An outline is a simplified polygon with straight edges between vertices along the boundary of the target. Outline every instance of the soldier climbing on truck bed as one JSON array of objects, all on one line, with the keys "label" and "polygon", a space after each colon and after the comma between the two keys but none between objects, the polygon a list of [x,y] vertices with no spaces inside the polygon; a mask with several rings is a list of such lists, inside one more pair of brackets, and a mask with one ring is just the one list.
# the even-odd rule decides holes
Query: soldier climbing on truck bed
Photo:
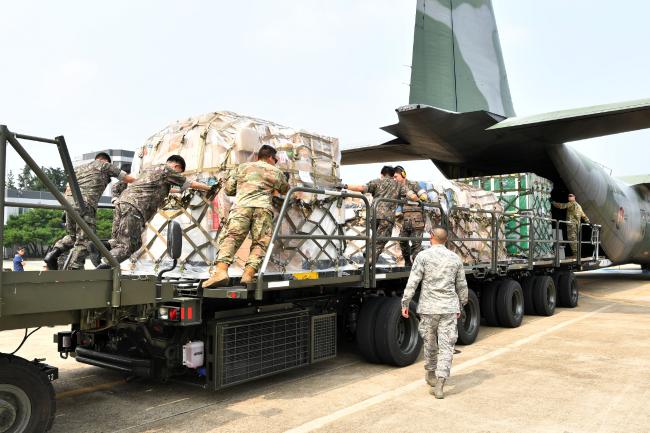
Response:
[{"label": "soldier climbing on truck bed", "polygon": [[[212,188],[204,183],[189,180],[180,174],[186,169],[185,159],[178,155],[172,155],[167,159],[166,164],[157,165],[144,169],[140,174],[137,180],[121,193],[115,205],[115,212],[113,222],[113,236],[109,243],[111,247],[111,253],[119,263],[126,259],[141,246],[141,236],[147,222],[161,206],[168,195],[172,186],[179,186],[182,191],[190,188],[208,192]],[[101,269],[111,267],[105,260],[97,267]]]},{"label": "soldier climbing on truck bed", "polygon": [[[409,190],[405,184],[401,183],[394,179],[395,169],[391,166],[384,166],[381,171],[381,177],[371,181],[364,185],[341,185],[346,189],[353,191],[364,193],[370,193],[374,199],[382,198],[397,199],[402,199],[407,198],[415,201],[418,199],[415,193]],[[389,202],[381,202],[377,207],[376,213],[377,227],[377,237],[391,237],[392,232],[395,221],[395,216],[397,204]],[[379,239],[376,243],[376,256],[374,260],[375,263],[388,241]]]},{"label": "soldier climbing on truck bed", "polygon": [[234,256],[250,231],[251,237],[250,255],[247,260],[240,282],[244,285],[250,283],[262,262],[271,239],[273,227],[273,211],[272,198],[274,193],[285,194],[290,188],[283,172],[275,166],[278,160],[276,156],[277,150],[268,145],[263,145],[258,152],[257,161],[240,164],[227,179],[224,188],[225,193],[231,196],[236,194],[236,202],[228,217],[227,224],[219,238],[219,251],[216,260],[216,269],[212,269],[210,278],[204,282],[203,287],[209,287],[223,285],[229,281],[228,269],[234,260]]},{"label": "soldier climbing on truck bed", "polygon": [[590,221],[588,217],[584,212],[580,204],[577,202],[574,194],[570,193],[568,196],[568,203],[560,203],[552,201],[553,206],[560,209],[566,209],[566,218],[571,224],[567,224],[567,238],[571,243],[568,245],[572,252],[571,257],[575,256],[577,252],[576,244],[573,244],[577,241],[577,237],[582,219],[584,219],[586,223],[590,224]]},{"label": "soldier climbing on truck bed", "polygon": [[[96,224],[96,212],[99,200],[113,176],[124,183],[133,183],[136,179],[111,163],[111,158],[106,152],[100,152],[96,156],[94,161],[80,166],[75,169],[75,173],[84,203],[84,209],[80,209],[75,203],[76,210],[80,212],[85,221],[94,232]],[[72,248],[68,269],[80,270],[84,269],[85,261],[89,253],[88,249],[89,243],[87,236],[77,225],[72,217],[66,215],[66,235],[55,243],[53,247],[43,259],[50,270],[58,269],[57,259],[62,254]],[[69,202],[73,203],[71,191],[69,187],[66,192],[66,196]]]}]

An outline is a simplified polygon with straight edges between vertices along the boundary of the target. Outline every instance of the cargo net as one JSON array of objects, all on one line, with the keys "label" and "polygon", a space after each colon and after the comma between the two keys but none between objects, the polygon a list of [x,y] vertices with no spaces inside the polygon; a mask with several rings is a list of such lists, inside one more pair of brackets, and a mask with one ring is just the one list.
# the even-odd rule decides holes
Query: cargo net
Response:
[{"label": "cargo net", "polygon": [[[478,211],[484,210],[500,212],[502,208],[494,194],[474,188],[466,184],[452,181],[428,182],[420,181],[418,195],[426,194],[429,206],[423,209],[425,224],[423,231],[423,248],[430,246],[428,233],[433,226],[443,224],[444,215],[448,215],[447,219],[451,238],[491,238],[492,228],[491,219],[484,214],[468,211],[452,210],[455,206]],[[492,251],[490,241],[453,241],[449,243],[449,248],[458,254],[466,265],[475,265],[481,263],[490,263]],[[345,235],[360,235],[364,233],[366,215],[361,200],[350,199],[346,201],[346,216]],[[377,267],[404,267],[404,258],[398,241],[389,241],[377,261]],[[352,241],[347,244],[345,256],[357,263],[364,263],[365,244],[361,241]],[[403,220],[402,206],[396,206],[396,218],[391,237],[398,237],[402,229]],[[506,260],[505,246],[501,243],[497,249],[497,260]],[[368,197],[372,204],[372,196]]]},{"label": "cargo net", "polygon": [[[533,238],[537,241],[534,245],[533,259],[554,257],[553,243],[548,241],[554,240],[554,232],[551,222],[544,219],[551,218],[551,192],[553,188],[552,182],[533,173],[516,173],[512,174],[483,177],[476,177],[457,180],[495,194],[503,208],[504,214],[502,219],[503,238],[507,239],[506,248],[508,257],[527,259],[530,253],[531,225]],[[537,217],[533,223],[533,217]]]}]

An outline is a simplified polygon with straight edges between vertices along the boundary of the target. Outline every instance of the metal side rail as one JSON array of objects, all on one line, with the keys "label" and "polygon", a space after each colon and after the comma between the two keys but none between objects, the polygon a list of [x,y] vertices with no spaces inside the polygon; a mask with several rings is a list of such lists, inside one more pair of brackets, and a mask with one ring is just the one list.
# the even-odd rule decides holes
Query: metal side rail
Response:
[{"label": "metal side rail", "polygon": [[[287,193],[284,200],[274,228],[270,243],[258,273],[254,296],[257,301],[262,300],[264,291],[270,289],[279,290],[320,285],[342,285],[346,284],[353,285],[357,284],[367,288],[370,284],[368,260],[365,260],[360,272],[346,271],[335,272],[328,276],[328,271],[310,271],[298,272],[275,276],[267,274],[267,268],[276,243],[287,240],[311,241],[322,247],[318,241],[330,242],[336,240],[344,241],[355,240],[365,241],[365,255],[369,258],[371,238],[368,217],[365,223],[365,236],[344,235],[327,233],[317,222],[309,233],[280,234],[282,223],[286,217],[290,205],[296,203],[293,199],[294,195],[301,192],[339,198],[356,198],[363,201],[368,216],[370,210],[369,200],[363,194],[346,191],[340,191],[306,187],[293,187]],[[315,230],[320,229],[320,234]]]}]

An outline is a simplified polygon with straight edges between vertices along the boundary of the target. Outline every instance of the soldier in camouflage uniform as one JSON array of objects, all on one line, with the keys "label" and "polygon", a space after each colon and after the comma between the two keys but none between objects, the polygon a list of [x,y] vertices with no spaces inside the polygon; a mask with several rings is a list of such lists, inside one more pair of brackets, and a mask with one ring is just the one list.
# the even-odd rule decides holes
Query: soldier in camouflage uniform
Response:
[{"label": "soldier in camouflage uniform", "polygon": [[[85,206],[84,213],[75,205],[75,209],[79,212],[89,226],[94,232],[96,224],[95,218],[99,199],[113,176],[123,182],[132,183],[135,179],[111,163],[110,156],[106,153],[102,152],[97,154],[94,161],[79,166],[74,170]],[[85,261],[89,253],[88,248],[90,242],[87,236],[70,215],[66,214],[66,236],[56,242],[53,247],[43,259],[50,270],[56,270],[58,266],[57,260],[60,255],[72,248],[68,268],[73,270],[84,269]],[[69,187],[65,194],[68,201],[74,205],[74,201]]]},{"label": "soldier in camouflage uniform", "polygon": [[431,231],[431,248],[423,251],[416,257],[402,299],[402,316],[409,318],[409,305],[419,284],[421,283],[421,291],[416,312],[420,315],[419,331],[424,341],[425,381],[432,387],[431,392],[437,398],[444,398],[443,386],[449,376],[457,334],[457,323],[461,310],[468,300],[468,289],[462,262],[458,256],[445,247],[448,234],[446,228],[436,227]]},{"label": "soldier in camouflage uniform", "polygon": [[[115,207],[117,203],[122,192],[126,189],[128,184],[122,181],[118,181],[112,185],[111,190],[111,202]],[[111,239],[117,239],[117,230],[119,226],[117,224],[113,224],[112,226]],[[114,245],[110,244],[110,239],[109,242],[111,249]]]},{"label": "soldier in camouflage uniform", "polygon": [[[172,186],[178,186],[183,191],[189,188],[205,191],[210,191],[211,187],[203,183],[189,180],[180,174],[185,170],[185,161],[180,155],[172,155],[167,159],[166,164],[153,166],[145,169],[140,173],[138,179],[121,193],[115,205],[115,212],[113,222],[112,239],[108,241],[111,246],[111,253],[119,263],[123,261],[141,247],[141,236],[146,224],[157,211],[169,193]],[[105,261],[97,268],[106,268],[110,267]]]},{"label": "soldier in camouflage uniform", "polygon": [[[583,211],[581,206],[576,200],[574,194],[570,193],[568,196],[568,203],[551,202],[553,206],[560,209],[566,209],[566,220],[570,222],[567,226],[567,239],[572,242],[576,242],[578,239],[577,233],[583,218],[587,224],[591,223],[589,219]],[[572,256],[575,256],[577,252],[577,245],[573,244],[568,244],[568,245],[572,252]]]},{"label": "soldier in camouflage uniform", "polygon": [[203,286],[208,287],[226,284],[229,280],[228,269],[242,243],[250,232],[252,242],[249,255],[240,282],[246,284],[252,282],[254,275],[259,268],[265,255],[271,239],[273,227],[273,211],[272,198],[274,193],[285,194],[289,187],[283,172],[274,166],[277,162],[276,151],[273,147],[265,145],[260,148],[257,161],[241,164],[237,168],[227,179],[224,186],[225,193],[231,196],[236,194],[236,202],[234,207],[230,210],[227,223],[220,237],[218,256],[216,260],[217,265],[210,278],[204,282]]},{"label": "soldier in camouflage uniform", "polygon": [[[381,178],[376,179],[369,182],[365,185],[341,185],[346,189],[353,191],[364,193],[370,193],[374,199],[382,198],[399,199],[403,199],[407,197],[412,200],[418,199],[413,193],[409,193],[405,185],[398,182],[394,179],[395,169],[390,166],[384,166],[381,171]],[[377,205],[376,209],[377,237],[391,237],[394,223],[397,204],[389,202],[382,202]],[[375,263],[388,241],[386,240],[380,240],[376,242],[376,254],[374,258]]]},{"label": "soldier in camouflage uniform", "polygon": [[[402,207],[403,221],[399,237],[412,237],[421,238],[425,227],[425,221],[422,206],[406,204]],[[406,180],[406,172],[404,168],[396,165],[394,178],[399,182],[405,185],[409,193],[417,195],[418,199],[425,202],[427,199],[426,191],[420,189],[417,182]],[[399,243],[406,266],[412,266],[412,262],[422,249],[422,240],[416,240],[410,241],[406,240]]]}]

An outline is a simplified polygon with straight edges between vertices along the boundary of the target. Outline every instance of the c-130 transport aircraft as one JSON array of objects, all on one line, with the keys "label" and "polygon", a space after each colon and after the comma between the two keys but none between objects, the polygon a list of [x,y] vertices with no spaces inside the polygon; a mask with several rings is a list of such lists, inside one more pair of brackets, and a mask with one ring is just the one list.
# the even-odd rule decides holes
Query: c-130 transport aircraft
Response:
[{"label": "c-130 transport aircraft", "polygon": [[554,181],[553,197],[557,201],[565,201],[568,191],[574,193],[591,221],[602,226],[602,247],[612,264],[637,263],[647,270],[650,266],[650,184],[628,185],[607,173],[604,168],[564,143],[572,141],[637,130],[650,127],[650,99],[595,106],[515,118],[491,0],[417,0],[409,105],[396,108],[399,123],[381,128],[395,136],[394,140],[380,145],[343,150],[342,165],[378,162],[430,159],[449,178],[454,178],[522,172],[533,172]]}]

